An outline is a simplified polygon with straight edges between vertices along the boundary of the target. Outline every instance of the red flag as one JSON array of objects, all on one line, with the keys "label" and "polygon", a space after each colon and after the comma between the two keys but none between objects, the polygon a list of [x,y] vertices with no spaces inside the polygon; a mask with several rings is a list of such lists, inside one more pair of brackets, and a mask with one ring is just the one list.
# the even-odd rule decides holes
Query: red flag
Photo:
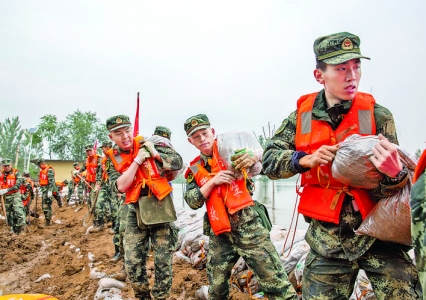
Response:
[{"label": "red flag", "polygon": [[136,137],[139,133],[139,91],[137,94],[137,105],[135,119],[134,123],[134,127],[133,136]]},{"label": "red flag", "polygon": [[93,148],[94,152],[95,153],[96,153],[98,144],[98,139],[96,138],[94,142]]}]

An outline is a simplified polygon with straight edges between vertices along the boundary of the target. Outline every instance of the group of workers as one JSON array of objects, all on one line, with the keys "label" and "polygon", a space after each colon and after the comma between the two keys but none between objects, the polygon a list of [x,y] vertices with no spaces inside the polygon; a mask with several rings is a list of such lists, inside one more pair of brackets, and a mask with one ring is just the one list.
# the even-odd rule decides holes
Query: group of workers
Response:
[{"label": "group of workers", "polygon": [[[303,272],[302,287],[302,299],[350,299],[359,269],[364,270],[370,281],[377,299],[423,299],[422,288],[426,283],[424,255],[425,237],[423,208],[425,201],[424,163],[419,165],[415,190],[416,212],[413,216],[416,266],[406,252],[411,248],[397,243],[382,241],[370,236],[354,234],[366,215],[360,209],[398,192],[409,182],[408,171],[402,164],[396,147],[398,143],[394,120],[390,111],[376,102],[372,95],[358,92],[361,75],[361,59],[370,59],[361,54],[359,37],[345,31],[317,38],[313,45],[316,61],[314,79],[324,87],[321,91],[302,96],[297,102],[297,109],[286,118],[264,149],[235,149],[230,167],[219,154],[215,130],[206,114],[198,114],[185,119],[184,128],[189,143],[199,150],[201,154],[192,160],[185,173],[187,184],[184,199],[192,209],[206,208],[203,233],[209,236],[209,249],[207,261],[207,272],[209,283],[208,300],[228,300],[231,272],[238,258],[242,256],[255,275],[266,299],[299,299],[296,291],[289,280],[269,235],[268,227],[256,201],[252,197],[252,177],[262,172],[271,179],[288,178],[301,173],[303,188],[300,192],[299,212],[303,214],[309,225],[305,238],[310,247]],[[100,232],[109,216],[116,229],[114,239],[117,256],[124,255],[125,272],[138,299],[169,299],[172,283],[172,255],[176,251],[178,230],[174,224],[176,214],[171,196],[172,187],[169,183],[183,167],[183,161],[172,145],[168,128],[159,126],[152,137],[134,136],[129,116],[117,115],[107,119],[106,126],[111,141],[101,145],[105,157],[98,156],[90,145],[86,147],[86,164],[82,169],[76,162],[69,194],[76,190],[78,201],[82,203],[82,190],[90,186],[91,196],[87,203],[94,206],[94,226],[92,232]],[[362,136],[377,135],[379,141],[372,149],[371,163],[382,173],[384,178],[377,189],[368,191],[345,185],[332,178],[331,164],[339,148],[339,143],[354,133]],[[17,234],[25,224],[21,194],[14,196],[23,182],[18,171],[11,168],[10,159],[3,162],[3,181],[8,186],[0,191],[6,198],[9,222]],[[51,183],[54,171],[40,162],[40,183],[46,226],[51,223],[51,193],[56,191]],[[154,252],[155,279],[151,289],[146,272],[146,262],[150,251]],[[328,178],[328,184],[322,183],[321,178]],[[80,174],[86,170],[85,180]],[[87,187],[82,186],[83,179]]]}]

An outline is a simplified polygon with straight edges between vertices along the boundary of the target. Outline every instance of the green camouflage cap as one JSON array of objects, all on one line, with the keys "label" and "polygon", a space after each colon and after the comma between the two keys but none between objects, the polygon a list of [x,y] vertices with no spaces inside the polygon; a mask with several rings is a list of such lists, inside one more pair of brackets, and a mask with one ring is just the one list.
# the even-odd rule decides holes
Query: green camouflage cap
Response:
[{"label": "green camouflage cap", "polygon": [[169,128],[162,126],[157,126],[154,131],[154,135],[162,136],[163,137],[168,138],[170,141],[171,137],[171,132]]},{"label": "green camouflage cap", "polygon": [[321,61],[327,64],[336,65],[347,61],[353,59],[360,58],[371,59],[362,55],[361,56],[360,45],[360,38],[357,36],[347,32],[341,32],[337,33],[320,37],[316,39],[313,46],[315,55],[317,61]]},{"label": "green camouflage cap", "polygon": [[101,149],[103,147],[112,147],[112,141],[108,140],[104,141],[101,145]]},{"label": "green camouflage cap", "polygon": [[93,145],[86,145],[85,148],[85,150],[92,150],[93,149]]},{"label": "green camouflage cap", "polygon": [[39,165],[41,163],[45,163],[45,162],[44,158],[41,158],[37,160],[37,164]]},{"label": "green camouflage cap", "polygon": [[78,162],[74,162],[73,164],[74,168],[76,166],[80,164]]},{"label": "green camouflage cap", "polygon": [[3,159],[1,162],[2,165],[11,165],[12,164],[12,160],[10,159]]},{"label": "green camouflage cap", "polygon": [[30,176],[30,172],[28,171],[24,171],[23,174],[23,176],[27,176],[26,177]]},{"label": "green camouflage cap", "polygon": [[64,180],[63,183],[67,185],[68,185],[69,181],[68,183],[68,180]]},{"label": "green camouflage cap", "polygon": [[198,114],[187,119],[184,124],[184,128],[188,137],[192,135],[195,131],[202,129],[208,128],[210,127],[210,123],[208,117],[204,114]]},{"label": "green camouflage cap", "polygon": [[118,116],[114,116],[107,119],[106,123],[106,127],[108,131],[110,131],[118,129],[124,127],[128,127],[132,126],[132,125],[128,116],[124,115],[116,115]]}]

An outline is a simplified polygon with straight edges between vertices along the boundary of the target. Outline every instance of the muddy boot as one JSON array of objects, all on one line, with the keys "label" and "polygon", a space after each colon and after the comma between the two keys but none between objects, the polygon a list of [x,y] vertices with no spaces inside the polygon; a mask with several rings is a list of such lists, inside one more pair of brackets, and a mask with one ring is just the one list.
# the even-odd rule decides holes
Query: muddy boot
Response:
[{"label": "muddy boot", "polygon": [[121,281],[125,281],[127,277],[127,274],[125,270],[124,263],[123,266],[119,272],[118,272],[114,275],[114,279]]},{"label": "muddy boot", "polygon": [[88,232],[91,233],[97,233],[104,230],[104,224],[99,222],[94,222],[94,226],[90,229],[89,230]]},{"label": "muddy boot", "polygon": [[112,262],[116,262],[120,260],[122,257],[122,256],[119,250],[119,246],[115,245],[114,244],[115,249],[115,253],[113,257],[112,257],[110,261]]},{"label": "muddy boot", "polygon": [[13,227],[13,232],[18,235],[21,233],[22,227],[20,226],[15,226],[17,227]]}]

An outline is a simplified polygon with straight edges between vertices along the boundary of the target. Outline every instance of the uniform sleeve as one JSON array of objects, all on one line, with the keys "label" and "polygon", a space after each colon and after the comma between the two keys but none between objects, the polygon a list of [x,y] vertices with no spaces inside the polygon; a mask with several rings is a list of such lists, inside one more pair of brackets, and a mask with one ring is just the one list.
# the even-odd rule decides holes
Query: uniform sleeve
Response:
[{"label": "uniform sleeve", "polygon": [[48,190],[53,192],[57,192],[58,190],[57,185],[56,187],[55,177],[55,173],[53,169],[49,168],[48,173]]},{"label": "uniform sleeve", "polygon": [[271,179],[289,178],[299,173],[298,172],[292,163],[292,157],[295,152],[296,116],[297,117],[296,112],[293,112],[288,118],[283,121],[281,125],[275,133],[275,134],[267,143],[263,155],[262,162],[264,174]]},{"label": "uniform sleeve", "polygon": [[108,158],[105,164],[106,171],[108,175],[110,183],[112,188],[115,193],[123,193],[117,189],[116,181],[121,175],[114,167],[114,166],[110,158]]},{"label": "uniform sleeve", "polygon": [[99,183],[102,181],[102,172],[103,174],[102,165],[102,157],[100,157],[99,156],[98,161],[96,172],[96,182]]},{"label": "uniform sleeve", "polygon": [[20,172],[16,172],[15,174],[16,178],[16,183],[12,187],[8,188],[8,191],[14,191],[19,190],[20,186],[25,182],[25,179],[21,176]]},{"label": "uniform sleeve", "polygon": [[200,191],[200,189],[194,179],[193,173],[190,172],[187,177],[186,191],[184,195],[184,198],[189,207],[195,210],[202,207],[207,199],[203,195]]},{"label": "uniform sleeve", "polygon": [[[158,152],[161,157],[162,161],[162,165],[159,167],[165,171],[176,171],[182,169],[183,165],[183,161],[180,155],[174,150],[172,148],[159,146],[155,146],[155,148]],[[161,163],[156,160],[156,163]]]}]

